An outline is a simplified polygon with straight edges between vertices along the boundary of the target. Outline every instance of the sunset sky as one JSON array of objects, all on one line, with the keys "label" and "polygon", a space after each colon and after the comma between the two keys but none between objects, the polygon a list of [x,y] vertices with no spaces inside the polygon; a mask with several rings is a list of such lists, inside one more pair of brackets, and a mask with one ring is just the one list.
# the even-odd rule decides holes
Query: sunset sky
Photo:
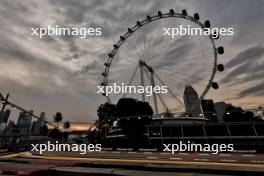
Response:
[{"label": "sunset sky", "polygon": [[[10,101],[28,109],[32,109],[37,113],[46,112],[49,117],[56,112],[61,111],[66,118],[72,121],[85,122],[96,119],[96,107],[106,100],[96,93],[96,87],[102,80],[103,65],[107,58],[107,53],[112,49],[112,45],[118,40],[120,35],[124,34],[129,26],[133,26],[137,20],[145,18],[149,14],[156,14],[158,10],[166,12],[173,7],[177,13],[186,8],[190,15],[199,12],[202,21],[209,19],[214,27],[233,27],[235,32],[234,36],[222,39],[216,44],[225,46],[225,54],[219,58],[219,62],[224,64],[226,68],[225,72],[217,75],[215,80],[219,82],[220,90],[210,92],[207,97],[212,98],[216,101],[226,101],[247,108],[256,108],[264,104],[264,0],[258,0],[224,0],[220,1],[204,0],[115,0],[108,1],[98,0],[28,0],[24,1],[16,0],[0,0],[0,67],[0,92],[4,94],[11,93]],[[31,36],[31,27],[41,27],[57,24],[61,26],[83,25],[102,28],[103,36],[89,37],[82,39],[68,36],[60,37],[48,37],[41,39]],[[16,119],[16,111],[11,118]]]}]

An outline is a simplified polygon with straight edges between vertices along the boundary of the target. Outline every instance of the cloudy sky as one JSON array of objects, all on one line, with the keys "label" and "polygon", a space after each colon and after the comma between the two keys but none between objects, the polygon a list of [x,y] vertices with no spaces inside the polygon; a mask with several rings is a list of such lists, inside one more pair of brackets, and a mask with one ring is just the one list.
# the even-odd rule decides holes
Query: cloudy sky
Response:
[{"label": "cloudy sky", "polygon": [[[37,113],[44,111],[50,116],[60,110],[68,120],[86,122],[96,118],[96,107],[105,101],[103,97],[96,94],[96,87],[101,81],[101,74],[104,68],[103,64],[107,58],[107,53],[111,50],[112,46],[126,30],[128,26],[134,25],[137,20],[142,19],[148,14],[156,14],[157,10],[168,11],[171,7],[180,12],[184,8],[191,14],[199,12],[202,20],[209,19],[214,27],[233,27],[235,31],[234,36],[224,38],[216,44],[225,46],[225,54],[218,59],[226,66],[225,72],[217,76],[216,81],[220,82],[220,90],[212,91],[207,95],[218,101],[226,101],[246,107],[257,107],[264,104],[264,17],[264,1],[260,0],[241,0],[199,0],[162,0],[132,0],[113,0],[109,1],[97,0],[28,0],[24,1],[16,0],[0,0],[0,67],[0,91],[4,94],[11,91],[11,100],[28,109],[33,109]],[[70,26],[81,26],[102,27],[102,36],[82,38],[68,36],[60,37],[47,37],[40,39],[31,35],[31,27],[45,27],[49,25]]]}]

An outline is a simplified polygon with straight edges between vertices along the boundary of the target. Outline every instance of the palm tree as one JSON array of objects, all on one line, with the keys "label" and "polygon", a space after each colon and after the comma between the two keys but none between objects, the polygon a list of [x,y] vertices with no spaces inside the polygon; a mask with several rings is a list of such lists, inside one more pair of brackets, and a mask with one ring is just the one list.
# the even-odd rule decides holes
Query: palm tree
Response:
[{"label": "palm tree", "polygon": [[64,122],[64,128],[67,132],[67,129],[69,129],[71,125],[69,121],[65,121],[67,122]]},{"label": "palm tree", "polygon": [[57,123],[57,128],[59,128],[59,122],[61,122],[63,118],[62,113],[61,112],[57,112],[53,117],[54,118],[54,122]]}]

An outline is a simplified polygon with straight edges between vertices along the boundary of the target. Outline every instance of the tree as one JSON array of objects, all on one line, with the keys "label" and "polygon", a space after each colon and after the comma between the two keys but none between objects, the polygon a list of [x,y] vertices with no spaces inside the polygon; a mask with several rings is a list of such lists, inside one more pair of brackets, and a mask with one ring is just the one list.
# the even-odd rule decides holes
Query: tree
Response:
[{"label": "tree", "polygon": [[118,101],[117,106],[117,112],[116,112],[118,119],[118,125],[121,129],[123,134],[125,134],[128,140],[125,142],[135,144],[137,148],[138,147],[146,140],[145,137],[146,130],[145,126],[149,124],[151,121],[153,113],[153,111],[151,107],[148,102],[144,102],[136,100],[137,99],[127,98],[123,98]]},{"label": "tree", "polygon": [[118,101],[117,106],[116,113],[117,117],[125,117],[142,116],[151,116],[153,115],[153,111],[151,107],[148,102],[144,102],[136,100],[137,99],[129,98],[122,98]]},{"label": "tree", "polygon": [[123,98],[119,99],[119,100],[117,104],[117,116],[120,117],[136,116],[137,114],[138,109],[137,108],[137,100],[132,98]]},{"label": "tree", "polygon": [[153,115],[153,111],[151,107],[148,102],[137,101],[136,99],[128,98],[123,98],[118,101],[117,106],[117,117],[119,117],[119,119],[118,123],[121,128],[134,135],[139,136],[143,133],[144,129],[144,126],[150,123],[152,115]]},{"label": "tree", "polygon": [[[127,139],[124,143],[131,142],[140,145],[145,138],[145,134],[146,130],[145,126],[151,122],[153,111],[151,107],[148,102],[143,102],[133,98],[121,98],[116,105],[111,104],[107,103],[100,105],[97,110],[97,114],[99,119],[99,125],[96,126],[99,130],[102,137],[107,133],[106,129],[113,129],[112,127],[116,128],[117,127],[112,124],[116,121],[118,125],[117,128],[121,129],[121,132],[117,132],[126,135]],[[91,132],[92,139],[94,132]],[[100,121],[103,122],[104,123],[100,123]],[[94,134],[99,134],[98,132]]]},{"label": "tree", "polygon": [[69,121],[65,121],[67,122],[64,122],[64,129],[67,131],[70,127],[71,125]]},{"label": "tree", "polygon": [[61,112],[57,112],[53,117],[54,118],[54,122],[57,123],[57,128],[59,128],[59,122],[61,122],[63,118],[62,113]]},{"label": "tree", "polygon": [[97,111],[97,115],[99,119],[99,121],[108,120],[109,120],[113,117],[115,116],[116,109],[116,105],[115,105],[108,103],[104,103],[106,104],[102,104],[98,107]]}]

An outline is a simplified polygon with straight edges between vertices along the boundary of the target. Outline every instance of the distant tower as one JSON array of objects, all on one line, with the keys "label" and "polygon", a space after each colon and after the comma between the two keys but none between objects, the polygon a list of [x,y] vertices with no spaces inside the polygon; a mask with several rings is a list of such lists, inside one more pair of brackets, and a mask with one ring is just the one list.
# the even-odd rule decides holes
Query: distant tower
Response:
[{"label": "distant tower", "polygon": [[23,129],[24,132],[29,132],[29,131],[31,124],[33,111],[31,110],[29,113],[25,112],[21,112],[18,119],[17,124],[20,129]]},{"label": "distant tower", "polygon": [[223,124],[224,120],[224,116],[227,108],[232,106],[232,104],[227,104],[224,102],[217,102],[214,104],[215,112],[216,110],[217,120],[218,122],[222,122]]},{"label": "distant tower", "polygon": [[198,94],[192,86],[188,85],[185,88],[183,97],[186,110],[186,113],[193,116],[200,117],[202,114],[201,106],[199,100]]},{"label": "distant tower", "polygon": [[7,109],[2,116],[2,121],[3,123],[7,123],[11,112],[10,109]]},{"label": "distant tower", "polygon": [[211,122],[216,122],[218,121],[216,111],[214,105],[214,101],[211,99],[204,99],[201,101],[201,105],[205,118],[206,118]]},{"label": "distant tower", "polygon": [[15,122],[13,120],[9,120],[9,122],[6,128],[5,133],[6,134],[10,134],[8,135],[12,134],[13,130],[15,127]]},{"label": "distant tower", "polygon": [[0,125],[2,123],[3,119],[3,114],[0,110]]},{"label": "distant tower", "polygon": [[42,126],[43,128],[44,124],[45,120],[46,120],[45,116],[45,112],[41,112],[40,117],[40,118],[35,121],[35,123],[34,127],[31,128],[33,128],[32,131],[34,134],[39,134],[41,129]]},{"label": "distant tower", "polygon": [[26,116],[26,112],[20,112],[17,122],[17,124],[19,127],[23,127],[25,123],[24,121],[26,120],[24,120]]},{"label": "distant tower", "polygon": [[0,112],[0,124],[3,123],[7,123],[8,120],[11,112],[9,109],[5,110],[4,112]]}]

